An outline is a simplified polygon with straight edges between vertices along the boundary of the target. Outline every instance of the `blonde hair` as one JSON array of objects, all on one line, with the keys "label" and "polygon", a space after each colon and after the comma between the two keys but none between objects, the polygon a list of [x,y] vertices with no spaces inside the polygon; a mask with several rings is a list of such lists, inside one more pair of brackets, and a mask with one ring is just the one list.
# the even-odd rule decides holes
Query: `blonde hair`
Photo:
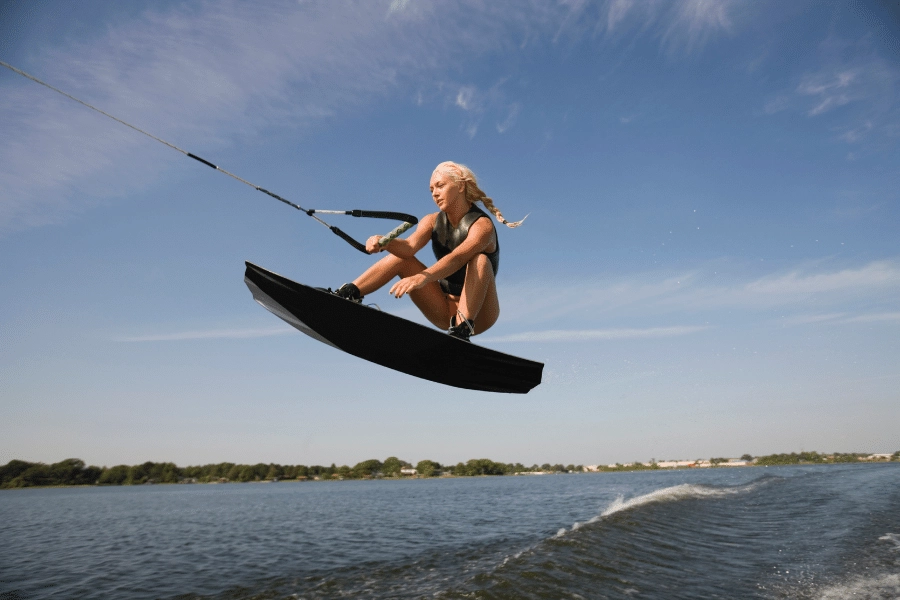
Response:
[{"label": "blonde hair", "polygon": [[435,168],[434,173],[439,172],[448,176],[456,183],[464,183],[465,195],[466,200],[471,204],[480,201],[496,218],[499,222],[504,224],[508,227],[513,228],[520,226],[528,215],[524,218],[518,221],[510,222],[505,219],[499,209],[494,205],[493,200],[484,193],[477,184],[477,180],[475,175],[467,166],[450,161],[446,161],[441,163]]}]

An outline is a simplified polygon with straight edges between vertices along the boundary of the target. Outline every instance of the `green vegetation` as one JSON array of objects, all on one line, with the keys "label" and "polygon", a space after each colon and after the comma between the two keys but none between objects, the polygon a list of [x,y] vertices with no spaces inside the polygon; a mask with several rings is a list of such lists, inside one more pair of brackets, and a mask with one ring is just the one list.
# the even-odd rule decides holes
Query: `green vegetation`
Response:
[{"label": "green vegetation", "polygon": [[[290,466],[260,463],[253,465],[222,463],[180,468],[173,463],[146,462],[138,465],[118,465],[111,467],[88,466],[80,459],[68,459],[50,465],[13,460],[0,468],[0,489],[51,486],[94,485],[133,485],[153,483],[216,483],[291,480],[295,481],[318,480],[392,478],[404,477],[401,470],[412,469],[412,464],[395,457],[389,457],[382,462],[376,459],[365,460],[352,467],[346,466],[296,465]],[[526,466],[521,463],[502,463],[483,458],[458,463],[454,466],[444,466],[432,460],[421,460],[415,466],[415,477],[454,476],[458,477],[511,475],[519,473],[572,473],[585,471],[582,465],[549,464]],[[870,455],[865,453],[843,453],[821,454],[817,452],[786,453],[758,457],[754,463],[758,465],[777,465],[853,463],[868,459]],[[637,462],[597,467],[597,471],[606,472],[655,470],[660,468],[655,461],[645,464]],[[900,461],[899,451],[879,460]],[[709,464],[716,465],[728,462],[725,458],[709,459]],[[743,455],[742,460],[753,460],[751,455]]]},{"label": "green vegetation", "polygon": [[[852,463],[857,462],[869,456],[869,453],[843,453],[821,454],[812,450],[811,452],[805,452],[785,454],[775,454],[763,456],[757,458],[756,464],[768,466],[775,465],[816,464],[843,463]],[[897,460],[897,453],[894,453],[892,460]]]}]

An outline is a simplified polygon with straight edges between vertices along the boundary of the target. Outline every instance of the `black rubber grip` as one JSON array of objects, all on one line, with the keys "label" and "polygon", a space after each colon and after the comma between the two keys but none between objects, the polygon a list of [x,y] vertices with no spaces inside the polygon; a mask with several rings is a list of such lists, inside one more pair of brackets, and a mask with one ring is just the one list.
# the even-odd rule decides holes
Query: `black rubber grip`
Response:
[{"label": "black rubber grip", "polygon": [[349,211],[352,216],[357,217],[364,217],[397,220],[415,224],[419,223],[416,217],[403,213],[383,211],[373,211],[354,209],[356,210]]},{"label": "black rubber grip", "polygon": [[340,229],[334,226],[330,226],[331,231],[336,234],[358,250],[366,254],[369,254],[365,246],[356,240],[351,237]]},{"label": "black rubber grip", "polygon": [[210,162],[206,160],[191,153],[187,153],[187,156],[196,160],[212,168],[217,169],[218,169],[218,167]]}]

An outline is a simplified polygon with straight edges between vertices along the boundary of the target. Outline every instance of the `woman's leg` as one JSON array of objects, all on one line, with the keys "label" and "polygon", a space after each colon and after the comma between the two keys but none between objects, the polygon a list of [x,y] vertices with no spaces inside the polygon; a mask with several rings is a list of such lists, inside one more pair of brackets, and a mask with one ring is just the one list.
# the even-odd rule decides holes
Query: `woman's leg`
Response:
[{"label": "woman's leg", "polygon": [[[397,276],[404,278],[417,274],[426,269],[426,265],[414,257],[404,259],[393,255],[388,255],[377,262],[368,269],[353,282],[359,289],[363,296],[378,290]],[[409,296],[427,319],[438,328],[445,329],[449,326],[450,312],[450,303],[437,282],[432,282],[410,293]]]},{"label": "woman's leg", "polygon": [[480,253],[467,264],[466,279],[463,288],[463,293],[459,300],[458,309],[466,319],[475,321],[475,334],[480,333],[491,327],[498,320],[500,310],[493,270],[490,261],[486,255]]}]

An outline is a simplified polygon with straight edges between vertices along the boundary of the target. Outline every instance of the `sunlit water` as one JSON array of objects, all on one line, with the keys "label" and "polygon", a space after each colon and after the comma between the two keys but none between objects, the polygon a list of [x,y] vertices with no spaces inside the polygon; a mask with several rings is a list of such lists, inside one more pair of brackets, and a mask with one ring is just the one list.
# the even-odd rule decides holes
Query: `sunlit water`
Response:
[{"label": "sunlit water", "polygon": [[0,492],[0,599],[85,598],[143,599],[349,598],[705,598],[900,599],[900,464],[807,467],[747,468],[662,472],[396,481],[364,481],[9,490]]}]

